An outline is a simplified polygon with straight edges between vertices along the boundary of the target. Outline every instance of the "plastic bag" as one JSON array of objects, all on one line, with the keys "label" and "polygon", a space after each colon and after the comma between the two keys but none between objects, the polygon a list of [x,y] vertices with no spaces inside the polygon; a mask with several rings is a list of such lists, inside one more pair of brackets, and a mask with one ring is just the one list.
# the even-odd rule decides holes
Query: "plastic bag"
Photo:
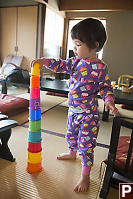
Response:
[{"label": "plastic bag", "polygon": [[9,82],[17,83],[30,84],[30,78],[29,71],[25,69],[19,68],[15,69],[13,69],[12,73],[6,77],[6,81]]}]

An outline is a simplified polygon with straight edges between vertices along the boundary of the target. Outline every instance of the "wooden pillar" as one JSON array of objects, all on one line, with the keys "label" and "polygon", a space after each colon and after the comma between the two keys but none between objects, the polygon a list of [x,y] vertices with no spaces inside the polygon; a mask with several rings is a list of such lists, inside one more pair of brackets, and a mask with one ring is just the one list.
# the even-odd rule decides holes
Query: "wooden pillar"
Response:
[{"label": "wooden pillar", "polygon": [[44,31],[45,21],[46,9],[46,5],[44,4],[38,4],[38,9],[37,24],[37,35],[36,50],[36,58],[39,58],[43,56],[44,42]]}]

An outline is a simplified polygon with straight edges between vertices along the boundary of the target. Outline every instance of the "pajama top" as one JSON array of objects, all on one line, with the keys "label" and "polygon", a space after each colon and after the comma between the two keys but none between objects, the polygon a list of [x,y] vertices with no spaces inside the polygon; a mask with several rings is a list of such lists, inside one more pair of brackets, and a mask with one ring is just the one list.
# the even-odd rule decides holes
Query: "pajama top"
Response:
[{"label": "pajama top", "polygon": [[110,81],[106,64],[101,60],[97,59],[77,59],[74,57],[66,60],[58,59],[50,59],[44,58],[44,66],[53,71],[58,73],[66,73],[70,75],[69,84],[68,105],[73,109],[78,110],[82,112],[91,113],[98,112],[97,107],[97,97],[98,91],[106,104],[108,100],[110,100],[114,101],[113,89],[112,89]]}]

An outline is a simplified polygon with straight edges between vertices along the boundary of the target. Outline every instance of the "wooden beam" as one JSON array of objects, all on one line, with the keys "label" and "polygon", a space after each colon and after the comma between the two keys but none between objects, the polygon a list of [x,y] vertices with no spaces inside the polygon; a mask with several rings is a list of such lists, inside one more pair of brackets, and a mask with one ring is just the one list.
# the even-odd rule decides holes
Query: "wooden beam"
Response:
[{"label": "wooden beam", "polygon": [[129,10],[133,10],[133,0],[59,0],[59,10],[62,11],[70,12],[73,11],[89,11],[87,10],[94,11],[110,11]]},{"label": "wooden beam", "polygon": [[38,4],[33,0],[22,0],[24,1],[16,0],[0,0],[0,5],[1,9],[3,7],[16,7],[29,6],[33,6]]}]

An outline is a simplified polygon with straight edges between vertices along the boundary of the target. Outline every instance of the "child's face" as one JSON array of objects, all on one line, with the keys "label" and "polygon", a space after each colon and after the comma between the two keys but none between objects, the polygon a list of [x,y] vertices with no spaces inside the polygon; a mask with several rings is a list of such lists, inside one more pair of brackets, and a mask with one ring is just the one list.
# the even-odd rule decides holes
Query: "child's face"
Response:
[{"label": "child's face", "polygon": [[96,49],[89,49],[87,45],[81,41],[77,39],[73,39],[74,47],[73,45],[73,50],[75,55],[77,59],[82,59],[91,58],[95,58],[96,56]]}]

